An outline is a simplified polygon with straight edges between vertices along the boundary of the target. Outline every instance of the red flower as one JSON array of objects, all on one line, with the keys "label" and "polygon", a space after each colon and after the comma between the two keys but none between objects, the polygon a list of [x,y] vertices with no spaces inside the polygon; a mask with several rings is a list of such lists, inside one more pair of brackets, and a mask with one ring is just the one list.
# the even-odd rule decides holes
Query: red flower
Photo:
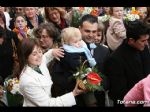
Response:
[{"label": "red flower", "polygon": [[95,10],[92,10],[90,14],[94,16],[98,16],[98,10],[94,9]]},{"label": "red flower", "polygon": [[87,79],[91,84],[98,85],[102,80],[102,78],[96,73],[92,72],[87,75]]}]

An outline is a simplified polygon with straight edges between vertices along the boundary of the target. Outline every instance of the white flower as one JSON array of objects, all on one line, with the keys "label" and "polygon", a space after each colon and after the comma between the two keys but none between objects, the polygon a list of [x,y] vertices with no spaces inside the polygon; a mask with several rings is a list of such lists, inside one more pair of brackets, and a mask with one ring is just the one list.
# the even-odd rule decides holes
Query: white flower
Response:
[{"label": "white flower", "polygon": [[79,10],[79,7],[72,7],[74,11],[75,10]]},{"label": "white flower", "polygon": [[15,94],[19,92],[19,84],[14,84],[11,91],[9,91],[13,94]]},{"label": "white flower", "polygon": [[87,68],[86,71],[88,72],[92,72],[92,68]]},{"label": "white flower", "polygon": [[77,74],[73,74],[73,76],[78,76],[79,74],[79,72],[75,73]]},{"label": "white flower", "polygon": [[93,8],[91,7],[85,7],[83,13],[82,11],[82,16],[88,14],[90,14]]},{"label": "white flower", "polygon": [[129,21],[135,21],[136,19],[140,19],[139,15],[135,14],[127,14],[125,18],[126,19]]},{"label": "white flower", "polygon": [[98,21],[104,22],[110,19],[110,16],[109,15],[105,15],[103,16],[98,16]]},{"label": "white flower", "polygon": [[87,84],[87,80],[83,80],[83,84]]},{"label": "white flower", "polygon": [[82,79],[88,75],[86,74],[82,74],[81,76],[81,80]]}]

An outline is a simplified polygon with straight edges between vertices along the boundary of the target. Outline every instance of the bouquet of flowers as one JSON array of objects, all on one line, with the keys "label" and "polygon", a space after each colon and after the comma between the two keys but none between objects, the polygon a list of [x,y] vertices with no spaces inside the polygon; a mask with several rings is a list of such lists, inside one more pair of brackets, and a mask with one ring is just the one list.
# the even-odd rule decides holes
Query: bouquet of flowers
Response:
[{"label": "bouquet of flowers", "polygon": [[88,68],[85,66],[86,60],[81,67],[80,65],[79,69],[78,67],[77,73],[74,74],[74,78],[75,77],[78,82],[79,80],[79,87],[84,90],[92,91],[99,90],[103,90],[102,83],[102,79],[103,81],[102,77],[103,77],[101,73],[98,73],[98,70],[95,68]]},{"label": "bouquet of flowers", "polygon": [[105,22],[109,20],[110,19],[110,15],[106,15],[106,14],[103,16],[98,16],[98,21]]},{"label": "bouquet of flowers", "polygon": [[22,106],[23,102],[23,96],[20,94],[19,89],[19,82],[18,78],[9,77],[5,80],[4,85],[4,87],[6,91],[6,94],[8,106]]},{"label": "bouquet of flowers", "polygon": [[78,27],[79,26],[79,22],[82,17],[83,16],[87,14],[92,14],[90,15],[98,16],[99,13],[98,8],[94,7],[73,7],[72,17],[71,26]]},{"label": "bouquet of flowers", "polygon": [[5,82],[6,89],[12,94],[19,94],[19,80],[16,78],[11,78],[13,79],[9,79],[6,81]]},{"label": "bouquet of flowers", "polygon": [[135,14],[127,14],[124,19],[128,21],[135,21],[136,19],[140,19],[139,15]]},{"label": "bouquet of flowers", "polygon": [[125,15],[124,20],[129,21],[135,21],[136,19],[140,19],[140,12],[134,9],[136,8],[134,7],[133,6],[131,12]]}]

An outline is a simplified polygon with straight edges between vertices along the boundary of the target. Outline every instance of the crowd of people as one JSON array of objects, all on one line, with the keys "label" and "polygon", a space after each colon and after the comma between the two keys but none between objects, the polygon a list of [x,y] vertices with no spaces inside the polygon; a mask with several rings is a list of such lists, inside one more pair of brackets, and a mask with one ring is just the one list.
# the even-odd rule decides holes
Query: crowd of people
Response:
[{"label": "crowd of people", "polygon": [[[17,77],[19,80],[19,91],[23,98],[23,102],[22,106],[66,106],[103,107],[107,107],[150,106],[150,82],[149,84],[150,76],[150,43],[149,39],[150,31],[150,7],[4,7],[0,6],[0,85],[4,85],[5,79],[9,76]],[[105,76],[103,79],[103,91],[87,91],[79,87],[79,81],[71,77],[77,72],[77,67],[81,66],[87,59],[87,67],[94,67]],[[145,102],[138,105],[137,101],[142,101]],[[104,16],[108,18],[103,20]],[[129,18],[129,15],[134,16]],[[120,103],[122,101],[125,103]]]}]

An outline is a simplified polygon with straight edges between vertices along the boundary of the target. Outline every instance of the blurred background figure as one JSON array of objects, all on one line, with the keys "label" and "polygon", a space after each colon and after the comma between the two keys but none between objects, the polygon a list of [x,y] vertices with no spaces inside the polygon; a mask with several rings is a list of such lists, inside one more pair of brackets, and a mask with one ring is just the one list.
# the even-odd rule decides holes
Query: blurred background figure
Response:
[{"label": "blurred background figure", "polygon": [[65,18],[66,12],[64,8],[60,7],[45,7],[45,17],[47,22],[50,22],[54,24],[55,26],[59,31],[61,34],[61,30],[69,26],[69,24],[66,20]]},{"label": "blurred background figure", "polygon": [[12,75],[13,71],[14,59],[13,55],[14,57],[14,46],[18,46],[18,39],[16,33],[13,32],[7,29],[6,26],[5,15],[2,13],[0,13],[0,75],[3,79],[3,80],[10,75]]},{"label": "blurred background figure", "polygon": [[9,28],[12,30],[13,30],[15,26],[14,25],[15,20],[14,20],[17,15],[24,15],[24,11],[23,7],[14,7],[13,11],[14,10],[14,12],[12,12],[11,16],[12,15],[11,19],[12,18],[10,22],[10,24]]},{"label": "blurred background figure", "polygon": [[140,19],[143,20],[144,20],[147,15],[147,7],[136,7],[136,9],[139,13]]},{"label": "blurred background figure", "polygon": [[103,7],[103,15],[110,15],[110,7]]},{"label": "blurred background figure", "polygon": [[14,17],[15,23],[14,21],[15,28],[13,30],[16,34],[17,32],[17,34],[19,41],[22,41],[23,38],[33,38],[32,34],[32,30],[27,27],[27,22],[24,16],[22,15],[18,15],[20,14],[16,15],[15,19]]},{"label": "blurred background figure", "polygon": [[27,27],[29,27],[30,29],[37,28],[43,21],[44,23],[44,20],[42,16],[40,15],[38,15],[37,10],[37,8],[35,7],[24,7],[25,18],[26,18],[27,23]]},{"label": "blurred background figure", "polygon": [[4,13],[5,16],[6,26],[7,29],[10,30],[9,26],[10,24],[10,20],[11,20],[10,16],[8,12],[6,12],[6,7],[4,7],[0,6],[0,13]]},{"label": "blurred background figure", "polygon": [[107,35],[107,43],[110,50],[111,51],[113,51],[117,49],[119,45],[120,46],[121,45],[123,41],[126,37],[126,29],[123,22],[123,9],[124,11],[123,7],[111,7],[110,10],[111,17],[109,21],[109,26],[107,30],[106,37]]}]

